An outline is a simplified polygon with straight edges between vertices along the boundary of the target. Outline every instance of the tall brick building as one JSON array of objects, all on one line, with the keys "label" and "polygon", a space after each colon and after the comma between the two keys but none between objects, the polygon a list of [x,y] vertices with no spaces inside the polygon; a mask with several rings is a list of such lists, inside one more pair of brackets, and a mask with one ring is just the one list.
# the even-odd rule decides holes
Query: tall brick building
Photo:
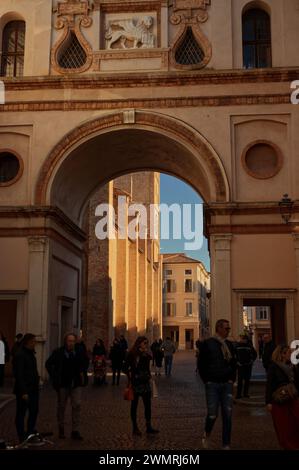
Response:
[{"label": "tall brick building", "polygon": [[[82,329],[90,348],[98,336],[108,344],[114,335],[124,334],[131,344],[138,334],[146,334],[150,340],[161,336],[162,328],[162,320],[161,316],[162,300],[161,255],[160,257],[159,238],[151,241],[149,232],[146,240],[140,238],[135,240],[127,236],[123,239],[119,238],[118,204],[119,196],[124,197],[126,202],[126,219],[124,228],[126,232],[131,218],[128,214],[128,207],[132,204],[143,204],[147,211],[149,224],[149,205],[159,204],[160,196],[160,174],[153,172],[139,172],[117,178],[99,189],[92,197],[87,208],[85,218],[85,225],[88,236],[85,248],[85,268],[83,278]],[[98,240],[94,230],[100,217],[95,215],[95,208],[102,203],[109,203],[114,208],[116,216],[116,239]]]}]

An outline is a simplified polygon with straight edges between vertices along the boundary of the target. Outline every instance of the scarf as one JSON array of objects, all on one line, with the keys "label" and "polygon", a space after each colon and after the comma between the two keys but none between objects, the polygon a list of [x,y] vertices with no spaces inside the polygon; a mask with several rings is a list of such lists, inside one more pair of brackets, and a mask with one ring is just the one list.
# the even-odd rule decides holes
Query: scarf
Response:
[{"label": "scarf", "polygon": [[224,359],[228,362],[230,362],[232,359],[232,354],[226,342],[226,340],[217,335],[216,335],[212,337],[221,344],[221,347]]}]

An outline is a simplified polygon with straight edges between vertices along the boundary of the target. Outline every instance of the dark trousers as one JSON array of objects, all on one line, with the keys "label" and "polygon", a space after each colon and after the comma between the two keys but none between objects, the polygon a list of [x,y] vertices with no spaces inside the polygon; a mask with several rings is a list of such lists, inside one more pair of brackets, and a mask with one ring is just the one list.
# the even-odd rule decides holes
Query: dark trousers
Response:
[{"label": "dark trousers", "polygon": [[165,374],[167,376],[171,375],[172,367],[173,358],[172,354],[171,356],[166,355],[164,358]]},{"label": "dark trousers", "polygon": [[242,366],[238,366],[238,376],[237,393],[237,397],[242,397],[243,388],[244,386],[244,395],[245,397],[249,395],[249,388],[252,371],[252,366],[250,365],[246,365]]},{"label": "dark trousers", "polygon": [[[20,442],[24,441],[25,438],[36,431],[36,423],[38,415],[39,407],[39,390],[29,393],[29,397],[28,400],[24,400],[21,395],[16,395],[16,416],[15,421],[17,432]],[[25,433],[25,427],[24,423],[27,411],[28,410],[27,430]]]},{"label": "dark trousers", "polygon": [[233,390],[233,383],[220,383],[208,382],[205,387],[206,388],[207,414],[205,429],[206,434],[210,436],[218,415],[219,407],[220,405],[222,416],[222,438],[223,446],[229,446],[231,439],[232,420]]},{"label": "dark trousers", "polygon": [[151,391],[141,394],[134,392],[134,398],[131,403],[131,417],[134,429],[135,428],[137,427],[137,411],[139,399],[139,397],[141,397],[143,401],[144,406],[145,418],[147,426],[150,426],[151,422]]},{"label": "dark trousers", "polygon": [[0,386],[1,388],[4,384],[4,378],[5,364],[0,364]]},{"label": "dark trousers", "polygon": [[117,367],[112,367],[113,376],[112,377],[112,383],[115,384],[115,378],[116,380],[117,385],[119,385],[120,379],[121,370],[121,366]]}]

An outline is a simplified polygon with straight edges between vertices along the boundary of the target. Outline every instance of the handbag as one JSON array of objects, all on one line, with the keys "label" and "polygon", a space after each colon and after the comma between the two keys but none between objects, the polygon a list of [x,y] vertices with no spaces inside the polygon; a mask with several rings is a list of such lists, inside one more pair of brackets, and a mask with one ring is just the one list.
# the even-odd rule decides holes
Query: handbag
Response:
[{"label": "handbag", "polygon": [[134,397],[134,391],[131,385],[128,385],[125,389],[123,394],[124,400],[129,401],[133,401]]},{"label": "handbag", "polygon": [[273,392],[272,396],[273,402],[277,403],[278,404],[283,404],[298,397],[298,391],[296,387],[293,382],[281,386],[276,390]]}]

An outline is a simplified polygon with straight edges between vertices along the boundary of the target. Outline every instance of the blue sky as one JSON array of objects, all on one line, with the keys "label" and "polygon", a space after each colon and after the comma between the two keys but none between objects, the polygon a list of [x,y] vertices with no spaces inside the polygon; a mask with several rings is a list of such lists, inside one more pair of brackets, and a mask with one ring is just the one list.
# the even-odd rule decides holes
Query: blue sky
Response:
[{"label": "blue sky", "polygon": [[[181,204],[202,204],[202,200],[198,194],[188,185],[181,180],[165,174],[161,173],[160,184],[160,204],[164,203],[170,205],[174,203]],[[176,240],[171,237],[170,240],[160,240],[161,254],[171,252],[185,252],[186,255],[199,260],[203,262],[207,270],[210,270],[210,262],[207,244],[207,240],[205,238],[203,246],[200,250],[192,251],[184,251],[184,244],[185,240]],[[161,220],[161,224],[163,224],[163,220]],[[172,235],[171,231],[170,235]]]}]

